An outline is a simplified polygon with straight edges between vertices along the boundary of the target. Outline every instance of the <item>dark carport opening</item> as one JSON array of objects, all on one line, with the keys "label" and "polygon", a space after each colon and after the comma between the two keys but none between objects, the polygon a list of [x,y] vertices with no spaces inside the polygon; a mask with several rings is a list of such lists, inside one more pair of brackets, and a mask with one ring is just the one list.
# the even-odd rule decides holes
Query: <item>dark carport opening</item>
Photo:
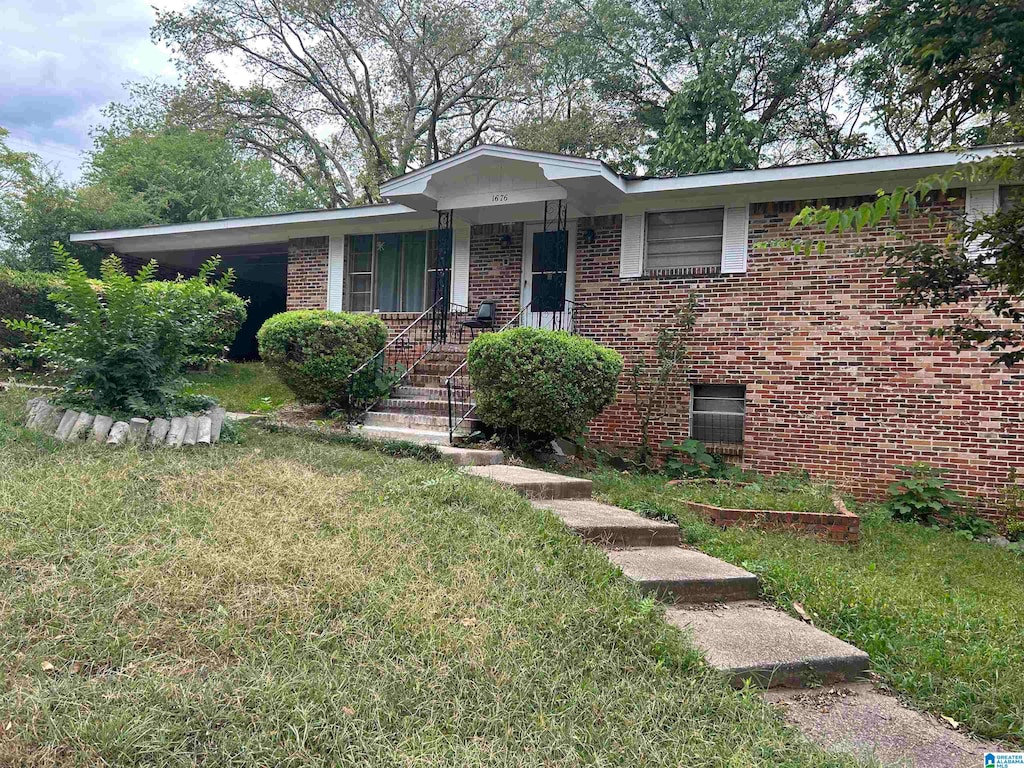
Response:
[{"label": "dark carport opening", "polygon": [[187,277],[196,274],[201,264],[214,255],[221,256],[221,271],[233,268],[236,278],[231,290],[248,301],[247,317],[228,353],[229,360],[258,360],[256,334],[267,318],[286,309],[287,277],[287,243],[274,243],[255,246],[241,246],[208,250],[173,251],[149,254],[121,255],[130,272],[154,258],[159,264],[159,279],[173,279],[179,273]]}]

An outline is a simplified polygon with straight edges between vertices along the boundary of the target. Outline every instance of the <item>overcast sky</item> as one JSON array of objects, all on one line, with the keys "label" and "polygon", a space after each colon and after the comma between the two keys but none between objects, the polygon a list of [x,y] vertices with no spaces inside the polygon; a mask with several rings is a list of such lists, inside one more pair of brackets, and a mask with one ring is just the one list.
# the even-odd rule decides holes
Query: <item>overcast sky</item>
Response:
[{"label": "overcast sky", "polygon": [[10,130],[9,144],[13,149],[34,151],[46,161],[57,165],[70,179],[77,179],[82,151],[90,147],[89,128],[100,121],[100,109],[109,102],[125,99],[125,81],[152,78],[173,82],[176,77],[166,49],[150,42],[149,29],[154,20],[153,5],[165,8],[185,5],[177,0],[4,0],[0,4],[0,125]]}]

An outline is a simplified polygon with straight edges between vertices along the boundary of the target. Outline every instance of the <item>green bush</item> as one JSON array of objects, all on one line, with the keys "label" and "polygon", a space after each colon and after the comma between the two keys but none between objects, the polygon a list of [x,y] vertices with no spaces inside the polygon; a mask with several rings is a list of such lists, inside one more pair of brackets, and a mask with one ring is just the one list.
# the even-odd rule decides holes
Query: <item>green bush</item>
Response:
[{"label": "green bush", "polygon": [[936,523],[938,517],[948,518],[954,513],[954,506],[963,504],[965,500],[955,491],[946,487],[942,471],[923,462],[919,462],[906,466],[900,465],[896,468],[908,474],[908,477],[890,484],[887,494],[888,498],[884,506],[895,519],[903,521],[915,521],[930,524]]},{"label": "green bush", "polygon": [[62,265],[61,284],[51,294],[61,314],[60,323],[47,320],[4,320],[6,326],[29,336],[34,353],[67,377],[61,400],[76,407],[141,415],[164,415],[182,406],[183,374],[186,366],[211,362],[215,356],[206,354],[196,338],[208,333],[212,324],[213,302],[209,302],[210,288],[226,291],[234,277],[231,271],[211,284],[218,261],[212,260],[203,266],[198,277],[177,281],[171,290],[154,284],[155,262],[146,266],[133,277],[127,274],[118,256],[107,257],[101,264],[101,281],[90,281],[83,267],[58,244],[53,247],[56,260]]},{"label": "green bush", "polygon": [[[51,321],[58,321],[60,315],[55,302],[48,295],[62,284],[58,276],[43,272],[21,271],[0,267],[0,319],[19,320],[36,317]],[[0,324],[0,366],[37,368],[40,361],[32,352],[23,347],[30,340],[22,331]]]},{"label": "green bush", "polygon": [[[209,360],[223,358],[232,344],[247,316],[247,300],[214,283],[209,283],[204,279],[200,286],[180,277],[174,281],[155,281],[147,284],[150,290],[157,294],[157,300],[162,303],[174,303],[183,307],[187,317],[193,320],[193,326],[188,336],[186,355],[190,362],[194,360],[199,364]],[[203,267],[210,270],[209,275],[219,264],[219,259],[213,258]],[[161,295],[175,292],[176,296]]]},{"label": "green bush", "polygon": [[614,399],[623,361],[618,353],[581,337],[566,333],[530,328],[516,328],[506,331],[482,334],[470,346],[468,352],[468,369],[477,404],[477,415],[483,422],[500,430],[544,438],[576,435]]},{"label": "green bush", "polygon": [[388,330],[381,320],[371,315],[341,313],[322,310],[301,310],[281,313],[269,318],[257,333],[259,355],[301,402],[343,405],[348,401],[348,378],[354,370],[387,344]]}]

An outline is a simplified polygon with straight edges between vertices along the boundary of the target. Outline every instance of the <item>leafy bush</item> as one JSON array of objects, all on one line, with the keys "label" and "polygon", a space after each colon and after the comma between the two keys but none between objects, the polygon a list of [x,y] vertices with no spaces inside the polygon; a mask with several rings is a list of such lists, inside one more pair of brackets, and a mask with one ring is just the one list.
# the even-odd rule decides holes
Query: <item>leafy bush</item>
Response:
[{"label": "leafy bush", "polygon": [[232,344],[247,316],[247,301],[217,284],[210,282],[221,260],[215,257],[206,262],[201,268],[198,276],[202,284],[197,286],[192,279],[179,278],[174,281],[155,281],[148,284],[149,289],[157,294],[177,293],[177,296],[156,296],[160,303],[181,305],[187,317],[194,320],[192,328],[188,335],[186,355],[190,363],[198,363],[223,358]]},{"label": "leafy bush", "polygon": [[668,451],[664,465],[666,473],[673,477],[718,477],[722,475],[727,466],[719,457],[708,452],[703,442],[690,438],[679,444],[671,440],[667,440],[660,446]]},{"label": "leafy bush", "polygon": [[1024,518],[1016,518],[1006,520],[1007,537],[1010,541],[1015,542],[1024,541]]},{"label": "leafy bush", "polygon": [[947,488],[942,476],[942,471],[922,462],[907,466],[896,466],[899,470],[908,473],[909,477],[892,483],[888,490],[888,499],[884,506],[897,520],[922,522],[930,524],[935,523],[938,516],[948,517],[952,514],[954,505],[963,504],[965,500],[954,490]]},{"label": "leafy bush", "polygon": [[524,327],[478,336],[468,349],[468,370],[475,393],[479,418],[496,429],[545,438],[576,435],[614,399],[623,363],[618,353],[581,337],[559,332]]},{"label": "leafy bush", "polygon": [[[57,321],[60,315],[55,303],[48,295],[60,285],[59,277],[50,273],[15,270],[0,266],[0,318],[10,320],[25,320],[33,316],[50,321]],[[40,360],[29,350],[23,347],[30,340],[22,331],[0,324],[0,364],[12,367],[38,367]]]},{"label": "leafy bush", "polygon": [[55,258],[62,266],[61,283],[51,295],[61,314],[62,323],[39,318],[4,321],[7,327],[29,335],[34,353],[67,376],[63,399],[75,405],[108,412],[148,415],[164,414],[182,403],[184,366],[212,361],[213,355],[204,354],[196,339],[210,331],[212,304],[208,299],[211,287],[225,292],[234,278],[231,270],[214,283],[209,282],[217,265],[215,259],[203,267],[199,276],[176,282],[173,289],[159,288],[153,281],[157,265],[150,263],[132,277],[126,273],[120,259],[114,255],[103,260],[99,284],[89,279],[82,265],[57,244],[53,247]]},{"label": "leafy bush", "polygon": [[261,357],[300,401],[310,403],[345,404],[348,398],[348,379],[352,371],[386,345],[388,334],[387,328],[381,320],[370,315],[342,313],[321,310],[300,310],[277,314],[267,320],[256,335]]},{"label": "leafy bush", "polygon": [[950,517],[950,527],[965,539],[976,539],[995,534],[996,529],[993,523],[981,517],[973,510],[967,510],[955,513]]}]

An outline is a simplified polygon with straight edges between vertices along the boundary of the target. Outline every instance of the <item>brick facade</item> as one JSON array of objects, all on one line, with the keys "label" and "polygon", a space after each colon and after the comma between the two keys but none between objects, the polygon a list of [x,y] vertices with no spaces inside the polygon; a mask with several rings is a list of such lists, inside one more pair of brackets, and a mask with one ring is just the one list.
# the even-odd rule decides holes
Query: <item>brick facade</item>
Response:
[{"label": "brick facade", "polygon": [[[668,397],[668,411],[652,425],[651,442],[656,446],[666,438],[683,439],[688,435],[690,384],[745,384],[747,405],[742,463],[752,470],[773,473],[800,467],[862,497],[879,496],[899,474],[894,466],[922,460],[947,469],[950,482],[964,492],[993,499],[1008,482],[1024,442],[1024,376],[992,366],[989,354],[954,351],[948,342],[928,336],[928,329],[942,320],[942,312],[895,305],[896,284],[862,248],[881,243],[880,231],[831,237],[825,253],[797,257],[787,248],[755,249],[754,243],[794,236],[787,224],[801,203],[780,202],[751,205],[748,272],[738,275],[619,278],[620,216],[577,221],[575,298],[577,331],[624,354],[627,370],[638,360],[652,361],[655,332],[692,293],[699,298],[698,322],[692,343],[692,369],[680,374]],[[523,225],[515,224],[472,228],[469,295],[471,309],[488,298],[498,301],[500,323],[519,311]],[[325,306],[327,239],[294,240],[289,252],[288,307]],[[639,439],[639,420],[624,378],[618,400],[591,425],[591,442],[633,447]],[[901,225],[910,237],[940,239],[946,232],[929,228],[926,213]],[[962,202],[937,202],[931,212],[943,216],[962,214]],[[397,316],[388,324],[397,330],[407,318]]]},{"label": "brick facade", "polygon": [[329,237],[308,237],[289,240],[288,251],[287,278],[287,310],[308,309],[326,309],[328,282],[328,257]]}]

